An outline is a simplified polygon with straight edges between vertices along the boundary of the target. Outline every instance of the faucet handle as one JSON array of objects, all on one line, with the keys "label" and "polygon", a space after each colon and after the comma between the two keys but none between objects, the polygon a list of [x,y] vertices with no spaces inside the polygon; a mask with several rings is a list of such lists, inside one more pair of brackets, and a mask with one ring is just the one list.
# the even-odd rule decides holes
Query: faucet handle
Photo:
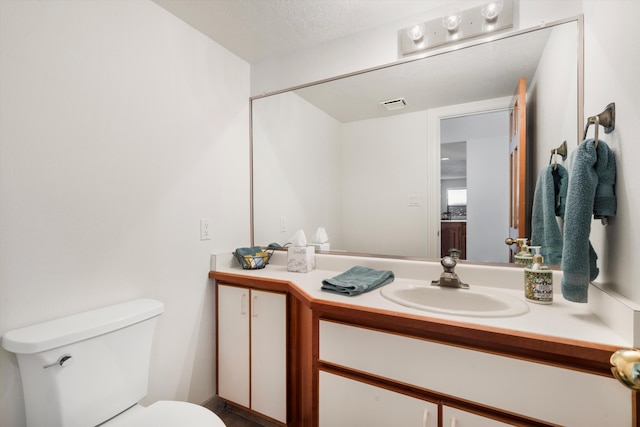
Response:
[{"label": "faucet handle", "polygon": [[452,256],[446,256],[441,259],[441,264],[446,272],[452,273],[454,269],[457,264],[457,258]]},{"label": "faucet handle", "polygon": [[469,285],[461,282],[458,276],[454,271],[454,269],[457,264],[457,258],[452,256],[444,256],[441,260],[441,265],[443,266],[444,270],[441,275],[439,280],[433,280],[430,285],[437,286],[453,288],[459,288],[468,289]]}]

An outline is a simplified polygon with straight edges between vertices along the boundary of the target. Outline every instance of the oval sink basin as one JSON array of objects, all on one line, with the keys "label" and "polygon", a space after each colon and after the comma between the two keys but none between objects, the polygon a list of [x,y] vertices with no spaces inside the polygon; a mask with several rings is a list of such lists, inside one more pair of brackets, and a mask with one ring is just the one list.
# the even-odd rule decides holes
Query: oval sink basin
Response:
[{"label": "oval sink basin", "polygon": [[511,296],[493,291],[486,292],[481,288],[475,289],[464,289],[440,287],[427,284],[410,284],[397,282],[384,286],[380,291],[382,296],[400,305],[426,311],[452,315],[479,317],[510,317],[522,315],[529,311],[528,305],[523,301]]}]

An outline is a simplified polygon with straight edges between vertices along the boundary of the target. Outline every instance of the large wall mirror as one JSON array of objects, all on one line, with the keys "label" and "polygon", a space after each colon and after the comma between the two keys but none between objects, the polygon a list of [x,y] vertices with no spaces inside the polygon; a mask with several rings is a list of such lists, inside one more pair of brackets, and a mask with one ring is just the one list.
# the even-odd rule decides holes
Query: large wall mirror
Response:
[{"label": "large wall mirror", "polygon": [[[523,77],[526,86],[526,133],[527,155],[526,194],[528,211],[537,175],[548,164],[551,150],[566,140],[570,148],[575,147],[582,130],[582,21],[580,17],[531,29],[493,36],[391,65],[259,97],[252,98],[252,244],[285,243],[300,228],[310,240],[320,226],[327,231],[331,251],[405,257],[439,258],[451,223],[464,223],[465,259],[486,262],[509,262],[509,249],[504,242],[510,227],[510,162],[509,145],[516,88]],[[405,108],[388,110],[380,103],[401,98]]]}]

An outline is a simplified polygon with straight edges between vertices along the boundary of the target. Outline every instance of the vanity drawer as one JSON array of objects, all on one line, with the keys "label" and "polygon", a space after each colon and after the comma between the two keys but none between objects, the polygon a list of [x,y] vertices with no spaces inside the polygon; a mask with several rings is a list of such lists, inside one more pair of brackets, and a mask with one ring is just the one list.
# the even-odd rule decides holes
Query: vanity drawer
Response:
[{"label": "vanity drawer", "polygon": [[329,321],[321,320],[319,328],[319,358],[321,362],[326,362],[429,390],[447,396],[451,396],[537,419],[566,426],[604,425],[632,426],[632,392],[622,386],[614,379],[448,345]]}]

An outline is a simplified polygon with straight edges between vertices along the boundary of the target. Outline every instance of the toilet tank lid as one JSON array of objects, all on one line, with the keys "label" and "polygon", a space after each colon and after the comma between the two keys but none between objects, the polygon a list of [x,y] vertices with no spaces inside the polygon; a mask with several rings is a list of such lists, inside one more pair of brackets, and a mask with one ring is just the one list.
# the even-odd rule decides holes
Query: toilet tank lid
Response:
[{"label": "toilet tank lid", "polygon": [[41,352],[97,336],[117,330],[159,315],[164,311],[164,303],[151,299],[137,299],[130,301],[57,319],[6,332],[2,338],[2,345],[8,351],[18,354],[29,354]]}]

